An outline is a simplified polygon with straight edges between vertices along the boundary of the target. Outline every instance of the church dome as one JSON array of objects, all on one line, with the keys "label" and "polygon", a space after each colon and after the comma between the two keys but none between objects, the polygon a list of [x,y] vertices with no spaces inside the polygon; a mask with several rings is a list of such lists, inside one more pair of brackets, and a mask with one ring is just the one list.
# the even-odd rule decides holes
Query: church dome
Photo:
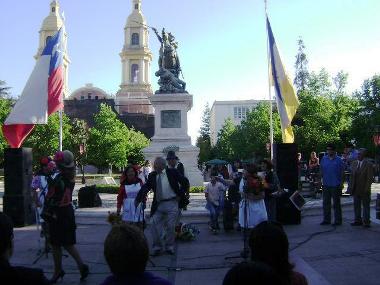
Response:
[{"label": "church dome", "polygon": [[95,100],[108,99],[111,97],[102,89],[97,87],[90,83],[89,83],[84,86],[72,92],[72,94],[66,99],[73,100]]}]

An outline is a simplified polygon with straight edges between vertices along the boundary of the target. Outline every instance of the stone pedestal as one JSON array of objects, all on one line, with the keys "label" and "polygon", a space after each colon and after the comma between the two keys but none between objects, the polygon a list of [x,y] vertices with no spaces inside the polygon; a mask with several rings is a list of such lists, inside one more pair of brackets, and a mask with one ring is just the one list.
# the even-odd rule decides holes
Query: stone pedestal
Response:
[{"label": "stone pedestal", "polygon": [[159,156],[165,156],[168,149],[175,151],[180,160],[183,164],[185,169],[185,174],[189,180],[192,186],[199,186],[203,185],[203,178],[197,166],[197,161],[199,152],[199,148],[192,145],[191,143],[191,139],[187,132],[188,131],[187,112],[192,108],[193,102],[193,96],[188,94],[181,93],[177,94],[155,94],[149,98],[155,111],[155,132],[153,137],[152,137],[150,146],[143,150],[146,159],[150,161],[152,166],[155,158]]}]

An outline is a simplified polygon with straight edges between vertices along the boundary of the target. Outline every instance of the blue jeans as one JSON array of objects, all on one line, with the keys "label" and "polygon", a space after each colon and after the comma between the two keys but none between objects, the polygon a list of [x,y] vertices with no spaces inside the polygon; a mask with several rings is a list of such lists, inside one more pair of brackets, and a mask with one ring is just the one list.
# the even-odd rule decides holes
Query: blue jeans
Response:
[{"label": "blue jeans", "polygon": [[210,214],[210,220],[211,224],[210,224],[213,229],[217,228],[218,223],[218,219],[220,210],[220,207],[208,201],[207,200],[206,208],[209,210]]}]

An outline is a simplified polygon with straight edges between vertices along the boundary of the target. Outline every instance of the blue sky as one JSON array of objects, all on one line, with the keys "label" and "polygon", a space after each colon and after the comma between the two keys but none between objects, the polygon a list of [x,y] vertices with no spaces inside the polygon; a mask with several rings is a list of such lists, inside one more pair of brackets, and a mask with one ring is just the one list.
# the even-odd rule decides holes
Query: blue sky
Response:
[{"label": "blue sky", "polygon": [[[159,28],[164,27],[175,35],[179,43],[179,53],[188,91],[194,95],[194,106],[189,115],[189,133],[194,139],[199,128],[202,111],[206,101],[211,105],[216,100],[253,99],[268,98],[266,39],[264,4],[262,0],[143,0],[142,7],[144,15],[149,25]],[[380,9],[380,0],[268,0],[268,12],[276,41],[282,53],[283,61],[292,78],[294,74],[294,63],[297,50],[297,40],[300,35],[304,40],[309,61],[309,69],[317,71],[324,66],[334,76],[340,69],[349,73],[348,92],[359,88],[364,79],[368,78],[380,71],[380,18],[377,13]],[[123,29],[131,9],[131,0],[60,0],[61,10],[65,12],[69,55],[72,62],[69,73],[69,86],[72,91],[87,83],[91,83],[114,95],[118,90],[121,78],[121,64],[119,55],[124,41]],[[5,80],[11,88],[14,95],[20,94],[35,63],[34,58],[38,45],[38,32],[44,18],[48,15],[50,0],[26,1],[0,0],[0,9],[2,16],[0,20],[0,79]],[[151,32],[150,47],[154,56],[152,64],[152,76],[153,90],[157,89],[156,79],[153,73],[157,68],[158,41]]]}]

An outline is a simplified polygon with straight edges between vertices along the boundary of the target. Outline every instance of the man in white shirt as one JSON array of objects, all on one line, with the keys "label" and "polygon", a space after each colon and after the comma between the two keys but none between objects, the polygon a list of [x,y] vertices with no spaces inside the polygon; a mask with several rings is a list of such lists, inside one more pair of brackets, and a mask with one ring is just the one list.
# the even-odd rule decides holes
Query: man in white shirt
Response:
[{"label": "man in white shirt", "polygon": [[[165,247],[167,254],[174,254],[175,230],[175,223],[178,216],[178,210],[186,201],[186,191],[189,186],[189,181],[176,170],[178,169],[166,168],[166,160],[161,157],[157,157],[154,162],[154,171],[149,174],[147,182],[142,187],[135,200],[135,204],[142,201],[149,191],[153,191],[154,195],[151,210],[152,223],[151,228],[153,240],[153,250],[152,255],[159,255]],[[166,225],[166,240],[161,239],[162,235],[160,234],[165,230],[164,225]]]}]

